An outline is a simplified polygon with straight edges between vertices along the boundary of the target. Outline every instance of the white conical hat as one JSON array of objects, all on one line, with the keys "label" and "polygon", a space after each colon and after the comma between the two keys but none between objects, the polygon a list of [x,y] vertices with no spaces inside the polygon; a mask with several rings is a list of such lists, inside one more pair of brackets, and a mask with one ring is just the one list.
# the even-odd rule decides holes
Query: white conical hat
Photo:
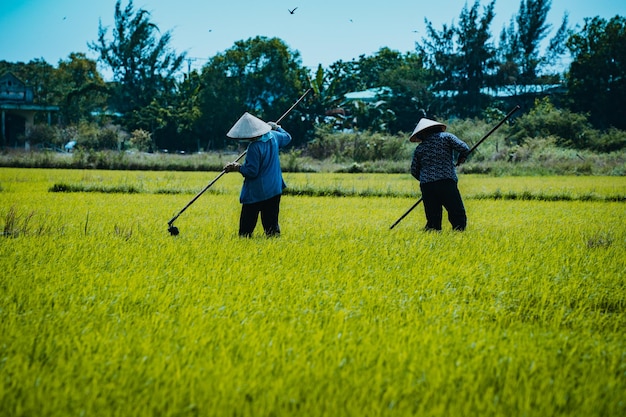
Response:
[{"label": "white conical hat", "polygon": [[419,140],[417,136],[418,134],[426,129],[436,126],[441,126],[444,132],[446,128],[446,125],[426,118],[421,118],[416,127],[410,137],[410,142],[416,142]]},{"label": "white conical hat", "polygon": [[227,137],[234,139],[249,139],[261,136],[270,131],[271,129],[270,125],[247,112],[246,111],[227,133]]}]

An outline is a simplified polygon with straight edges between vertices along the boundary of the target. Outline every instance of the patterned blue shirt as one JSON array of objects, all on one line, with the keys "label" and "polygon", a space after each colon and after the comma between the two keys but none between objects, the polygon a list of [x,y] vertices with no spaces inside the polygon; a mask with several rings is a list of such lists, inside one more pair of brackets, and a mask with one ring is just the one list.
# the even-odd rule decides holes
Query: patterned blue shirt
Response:
[{"label": "patterned blue shirt", "polygon": [[414,152],[411,167],[411,174],[421,183],[426,183],[446,179],[458,180],[455,167],[455,152],[460,157],[467,157],[470,151],[469,146],[454,135],[447,132],[437,132],[429,136],[419,143]]},{"label": "patterned blue shirt", "polygon": [[279,149],[287,145],[291,140],[291,135],[280,127],[276,130],[272,130],[248,145],[245,162],[240,166],[240,173],[244,176],[244,181],[240,195],[240,202],[244,204],[250,204],[266,200],[281,194],[286,185],[283,179],[279,156]]}]

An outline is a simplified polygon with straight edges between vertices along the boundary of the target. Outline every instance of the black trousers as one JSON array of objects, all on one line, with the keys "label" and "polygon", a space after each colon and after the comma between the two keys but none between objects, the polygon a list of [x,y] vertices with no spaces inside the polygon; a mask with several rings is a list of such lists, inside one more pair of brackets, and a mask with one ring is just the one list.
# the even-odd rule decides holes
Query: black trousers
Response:
[{"label": "black trousers", "polygon": [[454,230],[465,230],[467,223],[467,218],[466,213],[460,193],[458,189],[456,181],[451,180],[443,180],[420,184],[424,208],[427,222],[425,230],[442,230],[442,208],[445,208],[448,214],[448,219]]},{"label": "black trousers", "polygon": [[244,237],[251,237],[254,230],[257,224],[259,213],[261,214],[261,219],[265,234],[268,236],[276,236],[280,235],[280,229],[278,221],[281,195],[276,196],[260,202],[248,204],[242,204],[242,208],[240,217],[239,232],[239,236]]}]

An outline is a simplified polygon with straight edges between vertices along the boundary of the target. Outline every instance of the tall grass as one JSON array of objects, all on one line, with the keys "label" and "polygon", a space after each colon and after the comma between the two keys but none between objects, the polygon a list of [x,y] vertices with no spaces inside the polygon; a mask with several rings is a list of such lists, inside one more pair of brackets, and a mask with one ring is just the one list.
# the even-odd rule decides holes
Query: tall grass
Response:
[{"label": "tall grass", "polygon": [[[317,197],[286,195],[281,204],[282,237],[268,240],[259,232],[251,239],[237,238],[239,176],[224,176],[220,194],[207,193],[177,220],[181,235],[169,236],[166,221],[188,201],[187,195],[151,193],[160,188],[201,189],[208,179],[198,173],[147,173],[0,169],[0,220],[30,216],[26,231],[35,226],[46,231],[0,239],[0,416],[122,415],[269,416],[374,415],[599,416],[624,414],[626,385],[625,297],[626,213],[623,202],[600,201],[466,200],[470,226],[466,232],[425,233],[421,206],[392,231],[388,227],[415,199],[403,197]],[[499,187],[503,192],[533,189],[538,192],[623,193],[624,185],[620,178],[590,182],[583,178],[555,179],[469,177],[464,177],[464,195]],[[330,183],[348,189],[401,189],[412,183],[405,176],[300,175],[288,177],[288,183],[320,187]],[[133,186],[143,191],[135,194],[90,192],[49,193],[52,184],[78,182]]]},{"label": "tall grass", "polygon": [[[460,172],[498,176],[515,175],[519,176],[552,175],[597,175],[626,176],[626,161],[624,152],[618,151],[604,153],[558,147],[554,137],[530,139],[521,144],[514,144],[499,130],[477,148],[468,161],[459,168]],[[288,172],[303,173],[310,172],[365,173],[378,173],[395,174],[408,172],[415,144],[409,143],[405,136],[384,136],[380,134],[343,134],[326,138],[321,142],[314,142],[303,149],[291,149],[283,153],[281,160],[283,171]],[[49,152],[26,152],[19,150],[5,150],[0,156],[0,166],[20,168],[93,169],[159,171],[219,171],[237,156],[236,152],[212,152],[188,155],[109,151],[79,151],[72,154]],[[450,130],[471,145],[478,142],[491,126],[473,121],[460,121],[451,124]],[[324,152],[318,150],[321,145]]]}]

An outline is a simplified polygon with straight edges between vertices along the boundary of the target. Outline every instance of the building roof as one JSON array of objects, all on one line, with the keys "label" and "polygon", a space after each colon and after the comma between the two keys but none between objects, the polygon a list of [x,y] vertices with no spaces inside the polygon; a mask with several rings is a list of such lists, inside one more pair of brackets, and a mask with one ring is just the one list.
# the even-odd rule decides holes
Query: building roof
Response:
[{"label": "building roof", "polygon": [[387,94],[391,93],[391,89],[388,87],[379,87],[377,88],[372,88],[362,91],[351,92],[344,94],[344,98],[348,101],[353,101],[357,100],[367,102],[374,102],[379,100],[381,96]]}]

